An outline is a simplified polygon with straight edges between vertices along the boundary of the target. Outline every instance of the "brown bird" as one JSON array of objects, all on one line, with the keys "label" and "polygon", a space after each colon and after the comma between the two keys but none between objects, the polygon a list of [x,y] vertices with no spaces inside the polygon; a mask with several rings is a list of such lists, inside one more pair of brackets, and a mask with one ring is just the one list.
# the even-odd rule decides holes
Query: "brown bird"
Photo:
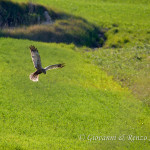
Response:
[{"label": "brown bird", "polygon": [[40,56],[38,52],[37,48],[35,48],[35,47],[31,45],[30,47],[29,47],[31,51],[31,55],[34,66],[37,70],[29,76],[31,81],[37,82],[38,80],[39,74],[43,73],[46,74],[46,71],[49,70],[53,69],[60,68],[64,67],[64,63],[60,64],[51,65],[44,68],[42,67],[41,62]]}]

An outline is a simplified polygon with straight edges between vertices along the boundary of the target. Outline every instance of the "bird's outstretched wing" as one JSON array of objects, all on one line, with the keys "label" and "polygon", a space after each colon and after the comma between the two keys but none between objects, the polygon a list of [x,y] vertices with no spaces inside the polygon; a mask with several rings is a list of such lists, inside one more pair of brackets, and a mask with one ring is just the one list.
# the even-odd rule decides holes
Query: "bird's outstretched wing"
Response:
[{"label": "bird's outstretched wing", "polygon": [[63,63],[61,64],[57,64],[48,66],[44,68],[46,71],[48,70],[60,68],[64,67],[66,65]]},{"label": "bird's outstretched wing", "polygon": [[41,69],[42,68],[40,56],[38,52],[37,48],[35,48],[35,47],[31,45],[30,47],[29,47],[31,51],[31,55],[34,66],[36,69]]}]

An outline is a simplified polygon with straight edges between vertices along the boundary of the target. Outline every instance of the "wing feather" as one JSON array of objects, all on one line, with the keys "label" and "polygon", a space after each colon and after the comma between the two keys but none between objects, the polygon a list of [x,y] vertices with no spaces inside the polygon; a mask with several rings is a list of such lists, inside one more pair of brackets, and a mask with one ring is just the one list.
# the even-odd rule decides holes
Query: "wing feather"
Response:
[{"label": "wing feather", "polygon": [[41,69],[42,68],[40,56],[37,49],[35,47],[31,45],[30,47],[29,47],[31,51],[31,55],[34,66],[36,69]]},{"label": "wing feather", "polygon": [[46,71],[48,70],[60,68],[64,67],[66,65],[63,63],[61,64],[57,64],[48,66],[44,68]]}]

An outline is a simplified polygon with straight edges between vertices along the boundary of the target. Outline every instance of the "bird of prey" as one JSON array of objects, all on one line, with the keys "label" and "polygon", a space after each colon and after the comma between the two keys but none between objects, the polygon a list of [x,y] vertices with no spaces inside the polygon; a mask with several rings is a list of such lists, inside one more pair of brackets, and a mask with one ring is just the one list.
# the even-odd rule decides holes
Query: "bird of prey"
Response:
[{"label": "bird of prey", "polygon": [[39,74],[43,73],[46,74],[46,71],[49,70],[53,69],[60,68],[64,67],[64,63],[60,64],[51,65],[44,68],[42,67],[41,62],[40,56],[38,52],[37,48],[35,48],[35,47],[31,45],[30,47],[29,47],[31,51],[31,55],[34,66],[37,70],[33,73],[31,73],[29,77],[31,78],[29,79],[35,82],[39,81],[38,80]]}]

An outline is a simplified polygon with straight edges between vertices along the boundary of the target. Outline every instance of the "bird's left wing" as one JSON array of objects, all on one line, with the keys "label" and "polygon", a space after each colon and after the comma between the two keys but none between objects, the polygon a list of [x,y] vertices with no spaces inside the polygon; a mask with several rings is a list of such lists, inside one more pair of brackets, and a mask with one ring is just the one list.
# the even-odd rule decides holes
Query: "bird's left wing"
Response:
[{"label": "bird's left wing", "polygon": [[61,64],[57,64],[48,66],[44,68],[46,71],[48,70],[60,68],[64,67],[66,65],[63,63]]},{"label": "bird's left wing", "polygon": [[29,47],[31,51],[31,55],[33,63],[36,69],[41,69],[42,68],[40,56],[37,49],[33,46],[32,45]]}]

